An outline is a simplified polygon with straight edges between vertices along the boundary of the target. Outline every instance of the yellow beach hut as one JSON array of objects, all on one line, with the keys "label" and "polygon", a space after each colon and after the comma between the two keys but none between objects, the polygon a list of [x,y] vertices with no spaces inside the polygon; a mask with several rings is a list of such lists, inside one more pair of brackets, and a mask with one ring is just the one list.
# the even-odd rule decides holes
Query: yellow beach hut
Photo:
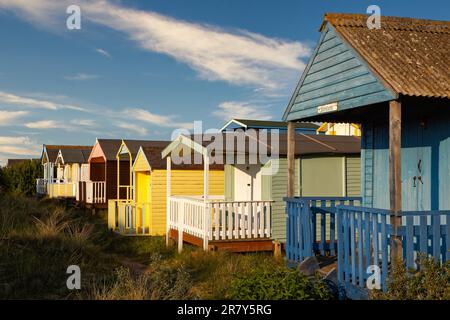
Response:
[{"label": "yellow beach hut", "polygon": [[[162,151],[168,146],[166,145],[140,147],[137,153],[132,167],[133,185],[133,201],[110,201],[108,213],[108,225],[110,229],[125,235],[165,235],[167,228],[167,161],[161,157]],[[204,179],[203,164],[171,164],[170,185],[172,191],[181,196],[186,195],[201,197],[204,193]],[[224,176],[223,165],[211,165],[208,178],[209,195],[224,195]]]}]

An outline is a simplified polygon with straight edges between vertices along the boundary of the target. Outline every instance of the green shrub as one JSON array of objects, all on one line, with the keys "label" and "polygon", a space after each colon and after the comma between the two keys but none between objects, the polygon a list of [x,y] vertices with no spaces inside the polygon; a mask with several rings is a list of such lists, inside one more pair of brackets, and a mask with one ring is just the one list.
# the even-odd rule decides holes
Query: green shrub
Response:
[{"label": "green shrub", "polygon": [[371,299],[394,300],[450,300],[450,261],[446,263],[442,264],[435,262],[433,258],[429,258],[421,254],[418,260],[418,268],[416,271],[412,270],[408,270],[403,262],[395,264],[387,280],[388,292],[376,291],[371,293]]},{"label": "green shrub", "polygon": [[35,195],[36,191],[36,179],[42,178],[43,174],[42,166],[40,160],[33,159],[35,160],[26,161],[22,163],[9,167],[5,167],[0,169],[0,185],[4,188],[10,192],[28,195]]},{"label": "green shrub", "polygon": [[326,284],[318,278],[311,279],[296,270],[292,270],[285,267],[277,267],[272,269],[264,268],[258,268],[248,275],[239,277],[232,283],[232,299],[257,300],[301,300],[324,299],[331,299],[332,296]]}]

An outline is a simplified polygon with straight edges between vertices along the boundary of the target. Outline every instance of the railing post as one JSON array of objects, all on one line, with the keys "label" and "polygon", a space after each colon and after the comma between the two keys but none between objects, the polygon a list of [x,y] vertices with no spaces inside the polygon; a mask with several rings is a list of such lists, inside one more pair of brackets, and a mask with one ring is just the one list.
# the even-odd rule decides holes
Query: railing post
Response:
[{"label": "railing post", "polygon": [[204,230],[203,248],[206,252],[208,250],[209,234],[211,224],[210,221],[210,212],[209,207],[210,209],[209,203],[205,202],[203,206],[204,216],[203,222],[204,222],[203,230]]},{"label": "railing post", "polygon": [[[146,212],[145,208],[145,204],[143,201],[142,206],[142,233],[145,234],[145,210]],[[150,232],[150,223],[149,225],[149,234]]]},{"label": "railing post", "polygon": [[185,203],[183,202],[182,201],[179,207],[178,218],[178,252],[181,252],[183,248],[183,239],[184,223]]},{"label": "railing post", "polygon": [[170,199],[171,193],[171,158],[169,155],[166,160],[166,246],[170,245],[169,244],[170,230],[170,217],[172,208],[171,197]]}]

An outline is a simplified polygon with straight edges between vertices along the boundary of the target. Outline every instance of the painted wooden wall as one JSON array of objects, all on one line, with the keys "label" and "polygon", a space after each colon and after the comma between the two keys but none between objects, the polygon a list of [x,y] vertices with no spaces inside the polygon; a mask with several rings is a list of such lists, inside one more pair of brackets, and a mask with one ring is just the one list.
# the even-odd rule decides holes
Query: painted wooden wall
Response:
[{"label": "painted wooden wall", "polygon": [[293,120],[318,114],[317,107],[323,105],[339,101],[338,109],[342,110],[364,105],[390,100],[394,98],[393,94],[385,89],[379,80],[374,76],[365,63],[349,45],[344,42],[329,24],[322,32],[320,40],[312,57],[301,78],[287,112],[284,116],[284,120]]},{"label": "painted wooden wall", "polygon": [[[406,114],[402,124],[402,204],[403,210],[450,210],[450,112],[444,109],[427,118],[425,127],[419,115]],[[389,168],[388,137],[387,121],[383,123],[368,123],[363,126],[362,149],[362,162],[364,166],[362,170],[362,188],[364,205],[378,208],[389,209],[389,182],[388,178]],[[414,177],[422,176],[422,183],[417,178],[414,184]]]},{"label": "painted wooden wall", "polygon": [[[151,211],[155,233],[162,235],[166,233],[166,170],[153,170],[152,175]],[[183,170],[171,169],[171,195],[203,195],[203,170]],[[224,170],[209,170],[209,189],[208,193],[211,195],[224,195]]]}]

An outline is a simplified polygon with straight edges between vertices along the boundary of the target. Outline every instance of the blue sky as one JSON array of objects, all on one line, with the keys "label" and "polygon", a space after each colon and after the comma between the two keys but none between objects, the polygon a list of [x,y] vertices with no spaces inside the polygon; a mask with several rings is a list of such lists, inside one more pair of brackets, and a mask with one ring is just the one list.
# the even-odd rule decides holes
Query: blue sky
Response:
[{"label": "blue sky", "polygon": [[[313,1],[225,0],[90,1],[12,0],[0,0],[0,165],[8,158],[38,157],[42,144],[93,144],[96,137],[110,138],[169,139],[174,129],[190,127],[194,120],[202,120],[204,128],[219,128],[232,117],[279,120],[319,35],[318,30],[325,12],[364,13],[370,4],[379,4],[384,15],[403,16],[443,20],[449,20],[450,3],[446,0],[411,1],[317,0]],[[78,4],[81,9],[81,30],[67,30],[66,25],[66,7],[71,4]]]}]

